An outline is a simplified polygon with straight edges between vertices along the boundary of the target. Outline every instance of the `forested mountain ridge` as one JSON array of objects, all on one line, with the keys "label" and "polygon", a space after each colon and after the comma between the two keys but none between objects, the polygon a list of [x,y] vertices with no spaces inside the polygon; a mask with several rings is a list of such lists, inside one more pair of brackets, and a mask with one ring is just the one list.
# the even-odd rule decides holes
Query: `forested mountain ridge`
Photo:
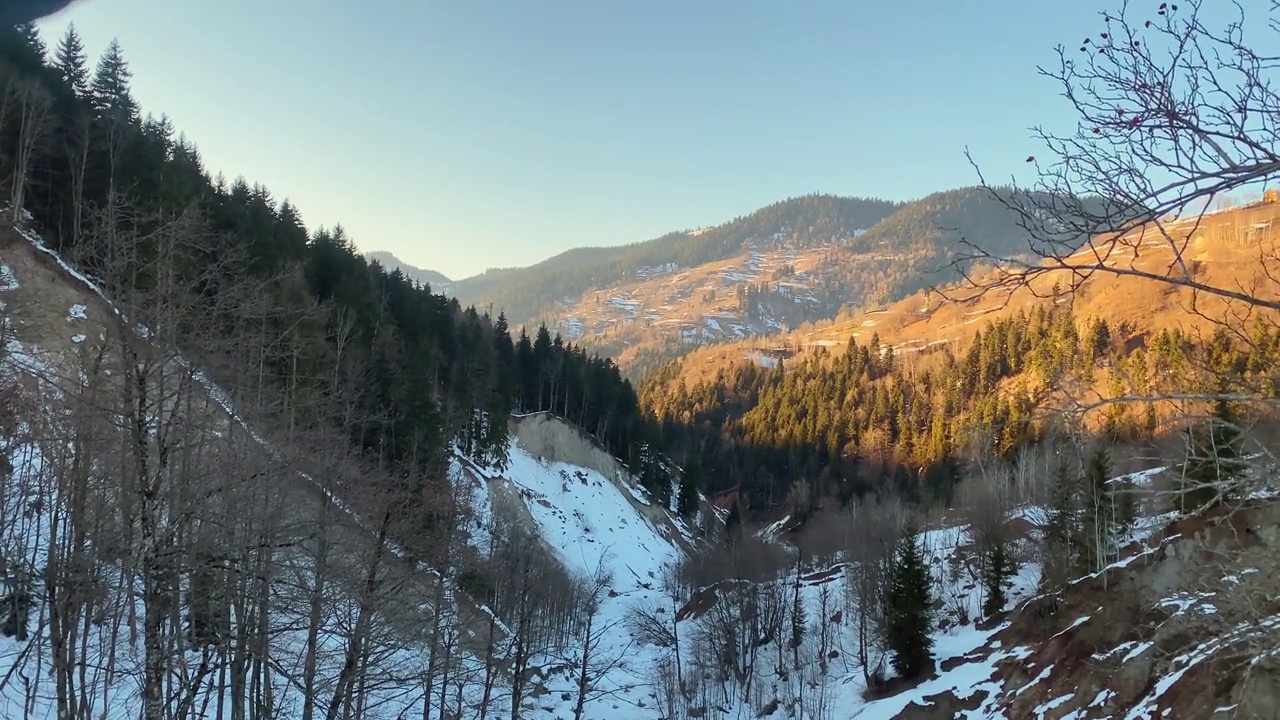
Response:
[{"label": "forested mountain ridge", "polygon": [[[1105,403],[1105,398],[1203,392],[1229,381],[1272,398],[1277,391],[1270,374],[1280,359],[1280,334],[1270,316],[1251,314],[1241,328],[1228,331],[1221,320],[1235,312],[1228,300],[1173,286],[1154,293],[1148,279],[1099,273],[1068,294],[1073,273],[1058,269],[1025,286],[972,295],[959,286],[948,288],[953,298],[922,291],[896,303],[779,335],[766,348],[753,339],[702,348],[654,372],[640,387],[644,408],[666,422],[668,438],[708,464],[703,476],[708,493],[737,490],[744,506],[766,514],[796,513],[797,497],[862,494],[887,489],[944,503],[959,475],[954,459],[978,440],[1000,457],[1012,457],[1044,434],[1050,409],[1064,403],[1106,407],[1090,416],[1094,425],[1131,449],[1162,441],[1179,407],[1153,402]],[[1274,298],[1274,261],[1258,262],[1270,252],[1280,220],[1280,204],[1260,202],[1227,209],[1209,215],[1165,224],[1173,243],[1152,232],[1107,255],[1108,266],[1164,274],[1173,264],[1173,246],[1185,251],[1196,280],[1210,285],[1258,287],[1259,298]]]},{"label": "forested mountain ridge", "polygon": [[[617,360],[631,378],[640,378],[665,361],[678,357],[698,345],[773,334],[811,322],[829,319],[854,308],[894,301],[930,285],[951,283],[972,265],[960,258],[962,241],[975,243],[999,258],[1025,251],[1025,235],[1014,214],[988,189],[972,187],[940,192],[906,204],[817,194],[783,201],[720,226],[670,235],[628,247],[574,249],[530,268],[496,270],[454,284],[454,293],[468,301],[505,310],[514,325],[545,322],[569,337]],[[1012,190],[997,190],[1008,201]]]},{"label": "forested mountain ridge", "polygon": [[[548,662],[548,645],[581,630],[577,577],[547,553],[537,529],[475,518],[474,481],[556,484],[512,435],[513,414],[549,414],[619,466],[599,495],[644,498],[646,482],[660,505],[672,489],[671,469],[631,387],[614,365],[542,328],[511,332],[504,316],[479,312],[361,256],[341,227],[307,229],[297,208],[259,185],[210,177],[195,147],[163,117],[144,115],[129,91],[129,65],[114,41],[93,69],[73,29],[51,51],[32,27],[0,31],[0,94],[0,169],[6,194],[0,226],[0,563],[0,655],[8,676],[28,661],[52,668],[49,683],[0,686],[0,715],[77,717],[76,702],[112,717],[188,717],[215,702],[220,715],[250,717],[287,716],[378,717],[378,692],[364,684],[372,677],[412,678],[418,714],[454,707],[448,679],[467,662],[468,702],[481,702],[477,668],[488,674],[486,708],[501,703],[523,717],[524,696],[510,669]],[[540,582],[539,618],[521,617],[537,594],[527,586],[512,594],[505,576]],[[170,683],[175,666],[191,672]]]},{"label": "forested mountain ridge", "polygon": [[390,252],[382,251],[365,252],[365,258],[378,264],[390,272],[399,271],[411,280],[429,286],[433,292],[447,296],[452,295],[453,281],[443,274],[434,270],[417,267],[406,263]]},{"label": "forested mountain ridge", "polygon": [[[77,261],[120,302],[146,307],[153,298],[162,261],[182,270],[170,291],[196,293],[215,327],[233,334],[247,319],[238,304],[254,302],[268,318],[258,331],[288,336],[262,349],[260,381],[281,395],[277,406],[288,406],[291,396],[313,392],[330,398],[354,392],[365,418],[350,426],[351,439],[392,466],[411,457],[428,471],[453,441],[498,463],[505,446],[506,418],[512,410],[541,410],[588,374],[599,372],[618,386],[608,395],[625,404],[635,395],[608,362],[593,358],[545,333],[535,349],[533,328],[522,344],[508,330],[505,318],[462,307],[457,301],[422,290],[402,272],[372,265],[358,254],[342,228],[306,230],[296,207],[259,185],[210,177],[195,146],[163,116],[143,115],[129,91],[130,70],[118,44],[112,43],[92,71],[77,35],[70,33],[51,52],[32,28],[4,34],[0,62],[21,114],[5,123],[6,139],[18,148],[10,198],[13,220],[25,208],[50,232],[54,249]],[[643,422],[637,415],[593,405],[612,421],[586,430],[620,433],[610,445],[623,455]],[[231,362],[223,349],[189,349],[208,368]],[[168,232],[199,237],[193,244],[171,239],[173,256],[161,253]],[[321,421],[327,410],[307,418]]]},{"label": "forested mountain ridge", "polygon": [[557,317],[560,306],[592,290],[605,289],[668,267],[692,267],[738,255],[746,243],[791,241],[805,246],[851,235],[873,225],[896,208],[899,204],[876,199],[848,198],[816,194],[782,201],[714,227],[701,230],[673,232],[652,240],[614,247],[587,247],[571,249],[529,267],[493,269],[458,282],[455,291],[465,301],[506,309],[515,324]]},{"label": "forested mountain ridge", "polygon": [[[1274,434],[1280,343],[1276,206],[1261,202],[1214,226],[1163,224],[1172,237],[1130,236],[1103,260],[1131,273],[1183,268],[1163,290],[1095,280],[1064,294],[1051,273],[954,304],[921,294],[824,328],[832,333],[713,368],[699,383],[685,383],[688,361],[658,371],[637,396],[615,366],[545,328],[512,334],[503,314],[480,313],[358,255],[341,229],[311,230],[263,188],[208,178],[194,149],[158,119],[142,119],[127,90],[127,66],[115,45],[92,74],[70,33],[49,62],[30,29],[1,48],[0,174],[10,195],[0,235],[0,717],[181,720],[211,715],[253,719],[530,718],[968,718],[1265,716],[1275,708],[1280,619]],[[1253,314],[1194,293],[1190,282],[1250,288]],[[779,282],[805,271],[786,262],[774,268]],[[1115,464],[1145,469],[1116,477]]]}]

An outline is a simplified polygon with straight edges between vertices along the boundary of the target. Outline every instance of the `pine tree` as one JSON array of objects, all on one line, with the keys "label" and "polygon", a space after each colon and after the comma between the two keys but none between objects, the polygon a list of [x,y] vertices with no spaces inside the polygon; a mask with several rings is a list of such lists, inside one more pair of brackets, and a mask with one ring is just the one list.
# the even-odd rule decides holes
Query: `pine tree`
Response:
[{"label": "pine tree", "polygon": [[[125,124],[132,124],[138,120],[139,109],[131,94],[129,83],[133,76],[117,40],[113,39],[98,62],[91,85],[91,97],[95,112],[102,118]],[[339,233],[340,228],[335,228],[335,234]]]},{"label": "pine tree", "polygon": [[1105,355],[1111,343],[1111,334],[1109,326],[1104,319],[1094,318],[1089,327],[1085,348],[1091,361]]},{"label": "pine tree", "polygon": [[917,541],[915,528],[909,525],[904,531],[891,568],[886,601],[887,623],[886,643],[892,654],[893,668],[903,677],[909,679],[917,677],[923,673],[931,660],[932,640],[931,633],[935,613],[932,603],[931,581],[929,571]]},{"label": "pine tree", "polygon": [[1084,488],[1084,553],[1088,568],[1099,568],[1110,549],[1118,529],[1116,518],[1114,489],[1110,482],[1111,470],[1109,449],[1101,443],[1090,455],[1086,464]]},{"label": "pine tree", "polygon": [[90,73],[88,67],[88,57],[81,38],[76,30],[74,24],[70,24],[65,34],[55,50],[53,65],[62,79],[75,93],[78,98],[88,98],[90,94]]},{"label": "pine tree", "polygon": [[20,25],[16,28],[21,40],[26,46],[30,53],[41,60],[45,60],[48,54],[47,46],[41,36],[37,27],[34,23],[29,23]]},{"label": "pine tree", "polygon": [[1055,576],[1057,580],[1065,581],[1067,570],[1075,566],[1077,542],[1080,532],[1078,525],[1078,501],[1077,484],[1073,479],[1065,461],[1060,461],[1056,467],[1052,480],[1050,506],[1044,533],[1050,557],[1045,571]]},{"label": "pine tree", "polygon": [[985,592],[985,597],[982,610],[984,615],[991,616],[1003,610],[1006,602],[1005,584],[1017,569],[1006,542],[997,542],[992,545],[983,562],[981,577]]},{"label": "pine tree", "polygon": [[1245,464],[1240,460],[1242,438],[1234,412],[1229,403],[1220,399],[1215,404],[1211,415],[1205,423],[1188,431],[1189,454],[1182,468],[1181,489],[1178,498],[1178,507],[1183,512],[1191,512],[1207,506],[1232,499],[1238,492],[1238,485],[1246,470]]},{"label": "pine tree", "polygon": [[682,475],[677,497],[677,511],[681,516],[690,517],[697,511],[698,503],[698,486],[700,482],[700,466],[691,462]]},{"label": "pine tree", "polygon": [[728,542],[732,545],[736,545],[741,538],[742,528],[742,515],[740,507],[740,502],[735,501],[731,506],[725,522],[725,531]]}]

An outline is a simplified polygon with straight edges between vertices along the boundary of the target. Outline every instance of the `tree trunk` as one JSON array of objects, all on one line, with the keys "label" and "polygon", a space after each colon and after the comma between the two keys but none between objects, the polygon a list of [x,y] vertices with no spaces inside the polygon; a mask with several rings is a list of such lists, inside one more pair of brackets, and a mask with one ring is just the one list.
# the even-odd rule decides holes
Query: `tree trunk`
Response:
[{"label": "tree trunk", "polygon": [[334,692],[326,713],[326,720],[337,720],[342,709],[350,697],[364,651],[365,640],[370,628],[375,610],[374,606],[375,598],[378,591],[380,566],[386,549],[392,514],[388,508],[383,514],[378,533],[374,553],[366,576],[356,622],[349,640],[343,664],[336,683]]}]

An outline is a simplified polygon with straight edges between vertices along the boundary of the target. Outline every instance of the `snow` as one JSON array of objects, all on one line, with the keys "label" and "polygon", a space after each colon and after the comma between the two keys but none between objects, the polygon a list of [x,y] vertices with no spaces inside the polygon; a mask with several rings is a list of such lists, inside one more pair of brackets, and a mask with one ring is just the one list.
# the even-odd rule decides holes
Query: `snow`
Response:
[{"label": "snow", "polygon": [[1167,465],[1116,477],[1108,481],[1109,484],[1120,483],[1126,483],[1131,484],[1137,487],[1150,487],[1151,484],[1155,477],[1169,469]]},{"label": "snow", "polygon": [[[541,536],[566,569],[578,577],[590,578],[600,568],[612,578],[600,607],[597,627],[615,627],[595,650],[596,657],[626,659],[597,682],[598,687],[607,688],[613,695],[587,700],[587,717],[617,717],[617,705],[644,702],[648,671],[655,659],[656,648],[639,646],[624,625],[630,609],[635,604],[663,606],[667,602],[659,591],[662,568],[679,560],[681,550],[638,510],[636,504],[657,508],[644,492],[625,481],[609,479],[597,471],[561,462],[542,462],[523,450],[513,441],[509,449],[509,466],[499,475],[492,475],[488,482],[510,482],[518,491]],[[548,679],[548,691],[540,706],[555,699],[565,706],[529,712],[527,718],[562,717],[577,697],[572,677],[556,675]],[[483,509],[491,506],[489,498],[478,498]],[[629,717],[649,717],[634,714],[638,709],[628,710]],[[557,700],[566,693],[572,700]]]},{"label": "snow", "polygon": [[20,285],[10,266],[6,264],[0,264],[0,292],[18,289]]},{"label": "snow", "polygon": [[561,321],[560,326],[565,338],[569,340],[576,340],[582,338],[585,333],[585,324],[582,318],[574,317],[568,317]]},{"label": "snow", "polygon": [[750,360],[761,367],[768,368],[775,368],[778,364],[778,359],[774,357],[758,352],[745,352],[743,357]]},{"label": "snow", "polygon": [[[109,691],[111,702],[93,708],[95,716],[116,720],[139,716],[138,677],[141,650],[134,637],[117,627],[96,626],[82,637],[79,651],[95,695]],[[56,714],[52,682],[43,680],[51,661],[48,640],[39,626],[25,643],[0,636],[0,677],[27,678],[23,683],[0,683],[0,717],[53,718]],[[280,605],[268,622],[272,632],[272,661],[276,671],[269,681],[275,686],[280,710],[285,716],[296,714],[299,697],[291,679],[301,667],[303,617],[289,611],[290,594],[296,587],[283,580],[275,595]],[[9,562],[37,570],[48,564],[47,527],[65,513],[54,487],[40,490],[37,503],[16,522],[0,522],[0,546]],[[387,709],[369,717],[392,717],[412,710],[412,688],[422,671],[426,649],[407,639],[404,645],[376,661],[380,671],[409,680],[408,687],[379,688],[370,692],[372,706],[388,703]],[[44,472],[44,460],[34,445],[7,448],[15,466],[0,494],[0,513],[14,498],[31,496],[23,489],[39,481],[49,483],[57,477],[56,472]],[[335,677],[342,658],[343,618],[353,613],[356,605],[350,596],[334,595],[330,624],[321,629],[320,681]],[[39,378],[46,376],[47,366],[41,348],[29,348],[13,337],[7,337],[5,362],[0,368],[0,378],[11,379],[22,373]],[[180,357],[174,361],[191,372],[193,378],[248,436],[272,455],[276,454],[270,443],[242,421],[229,396],[201,371],[193,369]],[[100,296],[118,317],[123,315],[89,278],[77,271],[41,242],[34,231],[18,228],[35,249],[46,254],[88,290]],[[133,603],[137,616],[144,612],[138,588],[125,585],[119,568],[105,565],[101,569],[111,592],[119,596],[117,603]],[[305,577],[311,567],[308,555],[284,550],[276,558],[282,565],[293,564],[281,574]],[[191,650],[178,660],[175,673],[188,672],[202,661],[199,653]],[[330,496],[335,506],[360,527],[366,526],[340,499]],[[87,318],[87,306],[78,303],[68,310],[68,320]],[[417,563],[424,584],[440,577],[433,569]],[[217,694],[207,679],[198,692],[206,698]],[[474,672],[478,659],[468,656],[462,662],[469,665],[463,672]],[[329,496],[326,489],[307,475],[299,476]],[[455,596],[452,589],[446,589],[446,604],[452,608]],[[400,558],[407,556],[403,549],[392,545],[391,552]],[[145,326],[134,328],[143,337],[150,336]],[[86,336],[77,333],[72,340],[81,343]],[[40,572],[32,572],[39,582]]]},{"label": "snow", "polygon": [[[1017,651],[992,652],[985,660],[963,664],[898,695],[866,703],[864,707],[849,717],[864,720],[889,720],[913,703],[926,707],[932,705],[925,697],[951,691],[959,698],[969,698],[984,691],[989,702],[999,693],[1000,683],[992,680],[1000,661],[1020,656]],[[974,630],[952,636],[935,639],[935,655],[940,659],[964,656],[987,645],[991,637],[997,630],[985,632]],[[978,709],[960,717],[976,720],[992,716],[983,712],[986,702]]]},{"label": "snow", "polygon": [[678,549],[656,529],[638,514],[616,483],[595,471],[559,462],[542,464],[513,442],[510,451],[510,465],[504,474],[519,490],[544,539],[557,552],[566,568],[588,577],[602,564],[613,575],[615,592],[634,593],[643,585],[654,584],[663,566],[678,559]]},{"label": "snow", "polygon": [[[590,576],[600,567],[611,576],[610,591],[602,600],[598,625],[615,627],[596,650],[597,656],[623,658],[597,684],[612,694],[589,700],[586,717],[624,717],[653,720],[663,715],[649,688],[649,671],[667,651],[639,643],[624,622],[633,606],[660,607],[670,604],[660,588],[663,570],[683,556],[675,534],[692,542],[693,532],[668,514],[678,534],[649,517],[664,512],[663,505],[627,479],[607,477],[597,471],[562,462],[542,462],[511,443],[509,467],[498,473],[456,453],[449,469],[455,484],[471,493],[471,543],[483,548],[493,516],[493,486],[504,482],[517,491],[541,537],[566,569],[577,576]],[[934,632],[934,654],[939,666],[955,666],[898,695],[873,701],[864,701],[862,673],[843,660],[818,681],[829,695],[833,716],[878,720],[891,718],[912,703],[928,706],[928,696],[950,691],[963,700],[984,694],[977,707],[958,716],[972,720],[997,716],[1003,689],[996,670],[1006,660],[1027,658],[1028,648],[997,649],[994,636],[1009,625],[981,630],[971,623]],[[103,682],[119,684],[111,704],[95,708],[95,714],[113,720],[138,715],[135,676],[138,648],[96,630],[87,640],[86,663],[95,668],[108,651],[117,655],[124,670]],[[1172,668],[1128,714],[1133,719],[1155,711],[1160,700],[1189,669],[1248,634],[1280,627],[1280,615],[1208,641],[1173,659]],[[387,703],[376,717],[408,713],[405,700],[424,661],[424,649],[408,641],[379,662],[406,679],[403,687],[385,687],[375,692]],[[568,674],[550,669],[545,679],[548,692],[521,716],[536,720],[568,717],[577,692]],[[943,525],[923,531],[919,537],[935,577],[947,572],[948,560],[968,539],[964,527]],[[50,662],[45,646],[34,640],[24,644],[0,636],[0,678],[13,669],[36,675]],[[22,551],[29,567],[43,567],[50,553],[41,543],[59,500],[51,488],[42,499],[46,511],[31,513],[21,535],[33,540]],[[35,704],[26,708],[20,683],[0,684],[0,717],[53,717],[56,713],[47,689],[35,694]],[[273,638],[273,659],[280,663],[281,711],[287,716],[297,694],[289,695],[288,679],[301,646],[297,631],[285,629]],[[13,485],[0,501],[12,500],[13,488],[36,487],[46,463],[35,445],[20,445],[14,451]],[[43,363],[40,352],[8,338],[9,359],[0,374],[32,370]],[[270,451],[269,442],[244,424],[228,395],[203,373],[192,371],[211,396],[258,443]],[[1010,604],[1030,596],[1040,580],[1038,566],[1022,565],[1009,590]],[[798,588],[806,607],[815,608],[823,583],[799,583],[794,569],[773,582]],[[1160,604],[1177,612],[1213,612],[1206,595],[1167,598]],[[945,599],[948,609],[957,601],[973,618],[980,617],[981,589],[968,587]],[[1105,655],[1128,663],[1153,647],[1148,643],[1125,643]],[[26,238],[94,292],[102,294],[88,278],[74,270],[30,233]],[[1132,537],[1145,538],[1166,524],[1168,515],[1140,521]],[[1099,573],[1124,567],[1161,550],[1171,537],[1156,546],[1113,563]],[[1164,468],[1154,468],[1113,479],[1147,486]],[[1070,694],[1048,700],[1033,712],[1034,717],[1051,715],[1075,696]],[[0,292],[20,287],[11,267],[0,264]],[[724,717],[751,718],[758,709],[739,702]],[[341,628],[328,628],[322,642],[332,650],[341,644]],[[640,305],[627,297],[614,297],[609,304],[634,314]],[[299,618],[285,613],[271,620],[281,628],[299,628]],[[88,307],[77,304],[68,309],[68,320],[86,320]],[[762,531],[760,536],[774,540],[785,519]],[[1048,665],[1019,693],[1048,677],[1054,666]],[[853,639],[847,630],[840,649],[847,659]],[[747,356],[771,367],[778,361],[762,354]],[[682,647],[695,632],[681,626]],[[1064,633],[1092,619],[1086,615],[1077,619]],[[1105,689],[1091,704],[1105,703],[1109,696]],[[720,331],[718,322],[706,317],[705,326]],[[297,571],[306,574],[305,559],[297,558]],[[87,336],[77,332],[71,341],[82,344]],[[1240,582],[1237,576],[1227,576],[1223,583]],[[784,682],[773,692],[789,693]],[[565,322],[571,327],[582,322],[572,317]],[[352,512],[333,497],[343,512]],[[757,268],[761,256],[751,255]],[[574,647],[560,649],[571,656]],[[1083,717],[1083,710],[1066,717]]]},{"label": "snow", "polygon": [[1132,706],[1124,720],[1139,720],[1156,716],[1159,701],[1186,673],[1203,662],[1212,658],[1219,651],[1254,635],[1276,630],[1280,625],[1280,615],[1274,615],[1256,623],[1241,623],[1223,636],[1215,637],[1200,643],[1188,651],[1174,657],[1169,664],[1172,670],[1157,681],[1153,689]]},{"label": "snow", "polygon": [[[669,602],[658,589],[662,569],[679,558],[682,551],[661,529],[636,510],[641,506],[656,507],[648,497],[638,498],[633,487],[585,468],[564,463],[540,461],[512,443],[509,466],[503,473],[489,473],[480,484],[492,491],[493,483],[510,483],[518,492],[541,536],[566,568],[577,575],[590,575],[599,565],[612,575],[611,591],[602,603],[599,622],[621,627],[630,607],[660,607]],[[979,691],[992,692],[991,679],[997,665],[1004,659],[1024,656],[1025,650],[991,651],[992,637],[1007,625],[980,631],[973,623],[935,633],[935,655],[939,663],[972,657],[976,651],[986,659],[967,661],[916,688],[896,696],[868,702],[862,696],[864,689],[861,670],[847,665],[833,665],[831,674],[819,680],[838,716],[877,720],[891,717],[912,702],[925,704],[924,697],[950,689],[967,698]],[[624,653],[627,663],[608,672],[599,685],[614,689],[614,697],[587,701],[587,717],[622,717],[656,720],[662,714],[647,689],[647,672],[667,651],[638,643],[625,628],[611,634],[599,652],[602,657]],[[968,540],[965,529],[955,525],[931,528],[920,534],[920,543],[935,574],[947,573],[947,559]],[[560,697],[577,698],[570,679],[553,673],[548,679],[548,692],[527,717],[540,720],[568,716],[572,701]],[[1025,564],[1010,585],[1010,603],[1030,595],[1039,578],[1039,567]],[[807,608],[817,608],[823,583],[800,583],[800,594]],[[982,599],[979,589],[968,589],[960,600],[976,618]],[[754,716],[757,708],[737,700],[724,717],[745,718]],[[490,501],[482,491],[476,494],[478,514],[488,514]],[[793,571],[774,581],[787,588],[795,587],[797,578]],[[842,654],[848,658],[854,638],[845,637]],[[691,637],[696,631],[693,627],[681,629],[681,638]],[[831,568],[835,580],[840,580],[841,566]]]},{"label": "snow", "polygon": [[1078,618],[1068,627],[1052,636],[1050,639],[1052,639],[1062,635],[1078,627],[1091,619],[1091,616],[1083,616]]},{"label": "snow", "polygon": [[1154,647],[1154,643],[1147,641],[1149,642],[1135,643],[1133,648],[1121,659],[1121,664],[1127,663],[1139,657],[1148,650]]},{"label": "snow", "polygon": [[71,336],[71,341],[76,344],[83,343],[87,339],[87,335],[82,333],[78,333]]},{"label": "snow", "polygon": [[759,537],[771,541],[776,541],[782,530],[791,521],[791,515],[789,514],[781,519],[765,527],[757,533]]},{"label": "snow", "polygon": [[1212,592],[1195,593],[1179,592],[1169,597],[1163,598],[1157,603],[1157,607],[1172,610],[1173,614],[1181,614],[1193,609],[1206,614],[1212,614],[1216,612],[1216,607],[1206,602],[1208,598],[1212,597],[1217,594]]}]

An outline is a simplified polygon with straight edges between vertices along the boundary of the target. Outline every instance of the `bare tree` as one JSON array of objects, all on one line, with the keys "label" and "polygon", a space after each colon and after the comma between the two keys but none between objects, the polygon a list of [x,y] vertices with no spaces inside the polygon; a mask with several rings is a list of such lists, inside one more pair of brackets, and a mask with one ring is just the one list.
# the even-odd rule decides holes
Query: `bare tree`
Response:
[{"label": "bare tree", "polygon": [[10,203],[11,219],[16,223],[21,220],[33,164],[40,156],[44,142],[51,127],[50,114],[53,102],[49,93],[42,83],[35,79],[17,80],[12,86],[16,97],[19,119],[18,145],[14,158]]},{"label": "bare tree", "polygon": [[[1034,134],[1048,152],[1049,158],[1028,157],[1038,176],[1025,193],[997,195],[1019,218],[1030,237],[1031,262],[994,257],[972,243],[962,262],[985,260],[1001,267],[1001,272],[970,279],[979,291],[1030,286],[1032,279],[1052,272],[1072,289],[1098,274],[1136,277],[1261,309],[1280,310],[1280,299],[1266,288],[1212,284],[1197,279],[1188,251],[1190,239],[1215,198],[1265,185],[1280,169],[1280,94],[1273,82],[1277,59],[1251,48],[1245,38],[1245,10],[1236,4],[1236,17],[1220,29],[1205,23],[1198,0],[1183,3],[1135,6],[1125,2],[1116,10],[1102,13],[1099,31],[1077,47],[1059,46],[1057,66],[1040,68],[1040,74],[1059,85],[1074,115],[1075,131],[1062,135],[1038,127]],[[1145,269],[1133,262],[1145,246],[1159,245],[1173,252],[1167,271]],[[1260,257],[1260,281],[1274,289],[1276,255],[1271,250]]]},{"label": "bare tree", "polygon": [[617,635],[620,630],[621,619],[601,624],[599,616],[600,606],[613,580],[606,566],[608,552],[602,554],[596,567],[589,577],[580,579],[577,593],[582,609],[581,652],[576,661],[576,699],[574,709],[574,720],[583,720],[586,701],[610,691],[597,685],[599,679],[622,663],[630,647],[630,642],[617,653],[604,658],[600,657],[601,644],[607,638]]},{"label": "bare tree", "polygon": [[961,486],[959,501],[963,519],[967,523],[976,564],[969,568],[974,581],[983,584],[986,594],[983,610],[985,614],[997,613],[1004,605],[1003,585],[1015,569],[1009,525],[1012,511],[1015,507],[1015,475],[1011,466],[992,460],[974,463],[980,471]]},{"label": "bare tree", "polygon": [[848,560],[846,601],[853,616],[857,635],[857,659],[868,688],[883,680],[885,654],[884,639],[886,630],[885,599],[890,568],[905,521],[905,512],[895,497],[880,500],[861,500],[853,507],[848,540]]},{"label": "bare tree", "polygon": [[511,720],[519,718],[537,668],[537,661],[553,649],[567,645],[578,609],[574,606],[573,580],[542,545],[540,539],[514,518],[495,523],[495,533],[493,610],[505,620],[509,633],[496,650],[495,666],[511,678],[511,692],[508,710]]}]

